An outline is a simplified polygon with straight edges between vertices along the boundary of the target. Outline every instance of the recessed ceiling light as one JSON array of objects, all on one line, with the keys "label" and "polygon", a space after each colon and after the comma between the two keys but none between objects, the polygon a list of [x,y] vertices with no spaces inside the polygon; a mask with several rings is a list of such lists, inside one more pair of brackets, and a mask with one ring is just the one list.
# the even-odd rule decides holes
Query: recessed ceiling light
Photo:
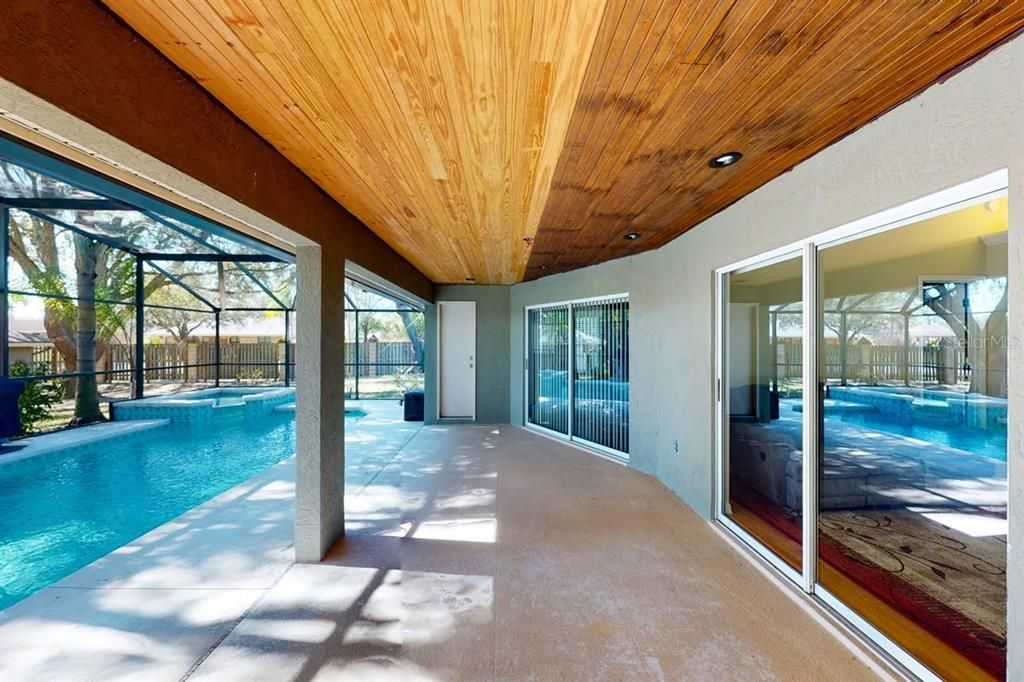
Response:
[{"label": "recessed ceiling light", "polygon": [[641,236],[639,232],[629,232],[624,235],[624,239],[632,241],[637,239]]},{"label": "recessed ceiling light", "polygon": [[742,158],[743,154],[736,151],[731,151],[715,157],[708,162],[708,166],[715,169],[722,168],[734,164]]}]

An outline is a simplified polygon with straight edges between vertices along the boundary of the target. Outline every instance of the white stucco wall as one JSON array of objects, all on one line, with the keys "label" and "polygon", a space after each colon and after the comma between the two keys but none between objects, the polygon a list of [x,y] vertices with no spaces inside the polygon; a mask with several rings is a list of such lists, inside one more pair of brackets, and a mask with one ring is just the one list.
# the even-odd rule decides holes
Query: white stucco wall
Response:
[{"label": "white stucco wall", "polygon": [[[657,251],[514,286],[511,293],[511,329],[510,407],[513,423],[523,423],[523,309],[525,305],[626,291],[631,298],[631,465],[659,477],[687,503],[706,517],[711,514],[713,495],[713,315],[714,269],[1007,167],[1010,174],[1009,274],[1011,335],[1010,380],[1011,414],[1009,466],[1011,495],[1010,568],[1011,607],[1010,624],[1010,679],[1024,679],[1020,638],[1024,623],[1024,604],[1018,596],[1024,583],[1024,560],[1016,559],[1024,542],[1024,517],[1021,513],[1024,459],[1021,403],[1024,398],[1021,341],[1024,336],[1024,283],[1021,278],[1024,238],[1024,37],[1018,37],[959,73],[852,134]],[[757,157],[747,157],[742,163],[757,163]]]}]

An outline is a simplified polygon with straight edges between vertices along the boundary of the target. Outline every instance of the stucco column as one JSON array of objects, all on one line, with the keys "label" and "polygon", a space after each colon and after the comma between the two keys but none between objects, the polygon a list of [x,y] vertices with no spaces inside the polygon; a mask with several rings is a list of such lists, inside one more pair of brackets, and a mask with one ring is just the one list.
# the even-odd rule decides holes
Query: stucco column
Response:
[{"label": "stucco column", "polygon": [[344,258],[337,247],[304,246],[297,249],[298,296],[297,301],[296,416],[296,478],[295,552],[297,562],[317,562],[344,533],[344,358]]}]

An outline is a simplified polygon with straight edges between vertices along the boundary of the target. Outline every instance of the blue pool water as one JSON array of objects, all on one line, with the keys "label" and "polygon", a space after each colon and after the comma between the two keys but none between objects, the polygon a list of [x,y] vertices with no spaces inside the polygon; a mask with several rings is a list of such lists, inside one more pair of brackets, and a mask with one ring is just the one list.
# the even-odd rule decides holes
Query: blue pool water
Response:
[{"label": "blue pool water", "polygon": [[[1007,431],[1005,425],[993,424],[991,429],[975,428],[961,424],[937,424],[924,421],[906,421],[890,418],[869,406],[827,400],[825,404],[826,429],[824,436],[828,439],[831,428],[833,435],[846,424],[858,430],[874,431],[912,438],[922,441],[957,449],[983,457],[1007,461]],[[786,416],[802,412],[801,399],[783,399],[780,404]]]},{"label": "blue pool water", "polygon": [[908,423],[887,419],[883,416],[867,413],[857,413],[834,415],[827,413],[825,438],[828,439],[827,423],[832,422],[840,422],[857,426],[909,437],[923,441],[943,445],[986,457],[1006,461],[1007,457],[1007,437],[1006,430],[988,430],[957,426],[935,426],[924,423]]},{"label": "blue pool water", "polygon": [[[294,453],[294,414],[274,412],[255,419],[228,412],[206,426],[169,425],[72,449],[5,463],[0,459],[0,610],[236,485]],[[360,417],[346,414],[346,422]]]}]

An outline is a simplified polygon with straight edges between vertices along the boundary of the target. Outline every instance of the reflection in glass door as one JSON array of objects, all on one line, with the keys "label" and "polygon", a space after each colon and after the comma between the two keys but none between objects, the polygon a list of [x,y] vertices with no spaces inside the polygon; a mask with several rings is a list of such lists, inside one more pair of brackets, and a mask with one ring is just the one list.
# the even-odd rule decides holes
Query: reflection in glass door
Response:
[{"label": "reflection in glass door", "polygon": [[[1007,464],[1009,340],[1008,213],[1004,174],[997,173],[900,208],[906,216],[879,218],[879,228],[859,232],[843,227],[802,245],[802,256],[780,257],[719,272],[719,518],[788,576],[849,621],[914,675],[952,679],[1004,679],[1006,675],[1008,493]],[[932,212],[922,213],[922,202],[935,202]]]},{"label": "reflection in glass door", "polygon": [[818,355],[825,381],[824,408],[820,424],[824,447],[818,485],[819,585],[938,674],[951,679],[1003,678],[1006,670],[1007,413],[1007,204],[1002,197],[819,251],[825,348]]},{"label": "reflection in glass door", "polygon": [[527,387],[526,422],[619,458],[629,457],[629,300],[626,294],[529,308],[526,317]]},{"label": "reflection in glass door", "polygon": [[726,344],[727,386],[726,396],[727,488],[725,515],[798,571],[802,563],[802,532],[803,372],[800,340],[803,334],[802,295],[802,259],[798,256],[770,264],[734,272],[727,276]]},{"label": "reflection in glass door", "polygon": [[528,310],[528,393],[528,422],[564,435],[569,435],[569,309],[568,304]]},{"label": "reflection in glass door", "polygon": [[572,429],[574,438],[628,454],[629,418],[629,387],[628,342],[629,307],[628,298],[589,301],[573,304],[573,340],[574,408]]}]

